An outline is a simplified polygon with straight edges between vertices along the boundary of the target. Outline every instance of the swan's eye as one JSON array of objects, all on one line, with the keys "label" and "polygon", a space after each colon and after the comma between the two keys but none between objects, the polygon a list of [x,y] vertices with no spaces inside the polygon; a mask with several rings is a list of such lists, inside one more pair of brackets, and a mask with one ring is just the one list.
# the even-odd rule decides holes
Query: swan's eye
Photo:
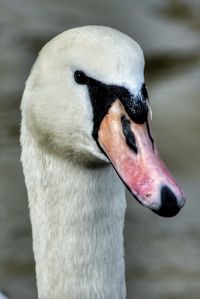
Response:
[{"label": "swan's eye", "polygon": [[83,71],[75,71],[74,73],[74,77],[75,81],[79,84],[86,84],[88,80],[87,76],[86,75]]}]

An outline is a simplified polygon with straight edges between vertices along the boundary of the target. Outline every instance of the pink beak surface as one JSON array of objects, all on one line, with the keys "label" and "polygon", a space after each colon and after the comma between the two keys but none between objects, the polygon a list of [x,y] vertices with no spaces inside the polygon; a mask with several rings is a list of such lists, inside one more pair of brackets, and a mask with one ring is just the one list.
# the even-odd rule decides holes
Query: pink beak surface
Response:
[{"label": "pink beak surface", "polygon": [[98,134],[98,141],[101,147],[111,162],[121,179],[136,199],[143,205],[149,208],[161,216],[166,217],[171,217],[176,215],[183,206],[185,202],[185,196],[183,192],[177,184],[169,172],[160,158],[150,133],[147,121],[143,124],[138,124],[132,121],[123,106],[119,99],[116,99],[111,106],[101,123]]}]

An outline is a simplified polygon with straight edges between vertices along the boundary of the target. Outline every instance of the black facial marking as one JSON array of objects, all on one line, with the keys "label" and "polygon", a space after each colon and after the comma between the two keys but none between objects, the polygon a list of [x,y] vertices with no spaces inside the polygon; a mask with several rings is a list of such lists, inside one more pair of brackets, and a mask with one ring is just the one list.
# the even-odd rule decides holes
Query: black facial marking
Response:
[{"label": "black facial marking", "polygon": [[136,144],[135,136],[134,135],[132,131],[130,126],[130,122],[128,118],[124,115],[123,115],[121,119],[122,127],[123,132],[126,139],[126,142],[129,147],[137,154],[138,150]]},{"label": "black facial marking", "polygon": [[90,79],[88,85],[87,85],[93,109],[93,116],[94,114],[93,120],[94,124],[93,129],[93,137],[96,141],[98,138],[98,132],[101,122],[106,114],[107,114],[109,109],[114,101],[115,101],[116,97],[113,87],[111,86],[106,85],[93,79]]},{"label": "black facial marking", "polygon": [[80,71],[75,71],[74,75],[75,81],[79,84],[83,84],[81,85],[86,84],[87,84],[88,79],[87,78],[87,77],[84,72]]},{"label": "black facial marking", "polygon": [[146,100],[141,91],[140,91],[139,95],[135,96],[130,93],[126,88],[120,86],[114,85],[108,85],[103,83],[88,76],[84,72],[76,70],[74,74],[75,81],[79,84],[86,84],[89,92],[91,102],[93,109],[93,121],[94,123],[92,136],[93,135],[94,140],[98,141],[98,131],[102,120],[107,113],[113,102],[118,98],[120,100],[129,116],[135,123],[142,124],[147,121],[148,113],[148,106]]},{"label": "black facial marking", "polygon": [[143,83],[141,90],[141,92],[142,96],[146,99],[148,99],[148,95],[147,90],[145,83]]},{"label": "black facial marking", "polygon": [[120,98],[121,101],[124,106],[125,109],[130,117],[134,122],[138,124],[142,124],[147,120],[148,114],[148,106],[146,100],[143,96],[140,95],[134,96],[127,91],[129,93],[126,97]]}]

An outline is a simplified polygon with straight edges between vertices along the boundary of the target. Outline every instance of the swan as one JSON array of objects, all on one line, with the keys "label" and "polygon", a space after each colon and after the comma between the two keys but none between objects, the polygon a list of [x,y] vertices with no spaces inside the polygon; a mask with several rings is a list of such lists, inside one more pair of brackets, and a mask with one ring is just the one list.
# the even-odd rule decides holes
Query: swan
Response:
[{"label": "swan", "polygon": [[54,38],[43,47],[32,69],[25,88],[21,105],[22,118],[21,129],[21,143],[22,151],[21,158],[28,195],[33,241],[33,248],[36,265],[36,271],[38,295],[39,299],[124,299],[126,295],[123,236],[124,218],[126,206],[125,195],[125,185],[142,205],[165,217],[175,216],[185,203],[185,196],[159,158],[148,124],[149,101],[143,75],[144,65],[143,53],[139,45],[131,38],[115,29],[101,26],[86,26],[68,30]]}]

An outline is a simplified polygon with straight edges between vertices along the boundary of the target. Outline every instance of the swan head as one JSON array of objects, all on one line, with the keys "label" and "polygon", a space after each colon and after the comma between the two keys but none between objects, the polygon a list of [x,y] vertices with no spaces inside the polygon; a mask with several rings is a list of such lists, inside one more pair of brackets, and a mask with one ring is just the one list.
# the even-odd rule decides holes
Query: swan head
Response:
[{"label": "swan head", "polygon": [[23,122],[38,144],[48,151],[67,159],[73,159],[78,163],[94,163],[98,166],[111,162],[117,173],[136,199],[145,206],[162,216],[170,217],[176,215],[185,203],[185,196],[159,158],[148,124],[149,102],[146,87],[144,81],[144,60],[143,53],[140,47],[133,39],[118,31],[107,27],[95,26],[87,26],[69,30],[59,35],[44,46],[39,55],[34,65],[26,85],[21,107]]}]

